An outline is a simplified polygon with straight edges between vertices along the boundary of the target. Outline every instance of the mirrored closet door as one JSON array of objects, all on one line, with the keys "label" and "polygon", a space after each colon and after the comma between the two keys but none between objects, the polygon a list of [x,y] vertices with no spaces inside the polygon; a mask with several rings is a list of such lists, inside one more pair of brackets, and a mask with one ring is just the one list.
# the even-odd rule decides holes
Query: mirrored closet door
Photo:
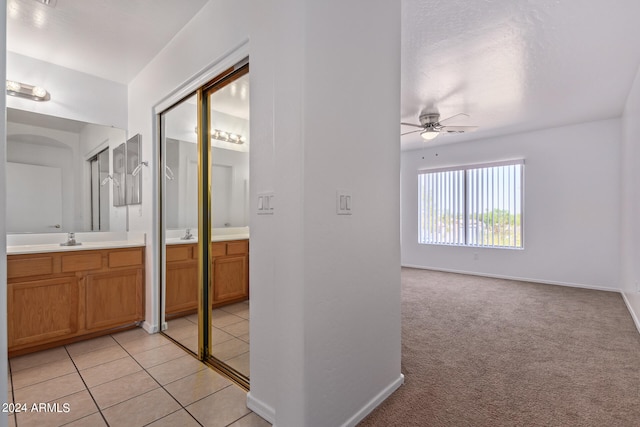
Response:
[{"label": "mirrored closet door", "polygon": [[242,65],[221,76],[161,114],[161,170],[163,231],[165,243],[163,272],[164,280],[163,306],[167,327],[164,333],[179,345],[247,387],[249,382],[249,146],[249,82],[248,65]]}]

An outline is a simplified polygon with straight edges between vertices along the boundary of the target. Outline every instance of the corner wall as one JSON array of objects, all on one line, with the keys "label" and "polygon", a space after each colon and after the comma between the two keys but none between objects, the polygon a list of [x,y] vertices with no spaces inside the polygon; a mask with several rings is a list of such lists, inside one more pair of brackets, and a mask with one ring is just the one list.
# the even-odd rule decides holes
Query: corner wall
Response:
[{"label": "corner wall", "polygon": [[[402,153],[402,265],[532,281],[611,290],[618,290],[620,286],[620,231],[618,226],[621,195],[619,170],[621,135],[621,120],[612,119],[501,137],[433,147]],[[524,225],[524,250],[461,247],[418,244],[417,170],[436,167],[489,162],[518,158],[525,158]]]},{"label": "corner wall", "polygon": [[[6,258],[6,214],[5,210],[6,190],[6,179],[5,179],[6,167],[6,96],[1,96],[0,101],[0,200],[2,202],[0,212],[0,380],[0,402],[8,402],[8,391],[6,378],[8,378],[8,364],[7,355],[8,351],[7,340],[7,281]],[[6,24],[0,28],[0,81],[6,81]],[[6,23],[6,3],[4,0],[0,2],[0,22]],[[8,420],[7,413],[3,412],[0,413],[0,427],[7,427]]]},{"label": "corner wall", "polygon": [[622,119],[623,134],[622,143],[621,169],[622,181],[622,200],[620,214],[621,233],[622,239],[621,245],[622,259],[621,287],[623,295],[638,329],[640,330],[640,196],[640,169],[637,164],[640,159],[640,67],[628,97]]}]

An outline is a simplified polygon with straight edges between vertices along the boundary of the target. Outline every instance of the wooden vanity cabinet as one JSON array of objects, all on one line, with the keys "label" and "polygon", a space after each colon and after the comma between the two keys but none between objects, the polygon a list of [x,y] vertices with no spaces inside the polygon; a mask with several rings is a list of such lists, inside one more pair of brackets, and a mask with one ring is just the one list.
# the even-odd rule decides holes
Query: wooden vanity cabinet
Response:
[{"label": "wooden vanity cabinet", "polygon": [[[212,266],[212,306],[217,307],[248,299],[249,277],[248,279],[249,245],[249,240],[215,242],[211,243]],[[168,319],[196,312],[198,305],[198,261],[197,244],[179,244],[166,246],[166,280],[165,313]]]},{"label": "wooden vanity cabinet", "polygon": [[197,244],[179,244],[166,246],[166,284],[165,307],[165,315],[170,318],[192,313],[197,311],[198,303],[198,263]]},{"label": "wooden vanity cabinet", "polygon": [[144,247],[73,251],[17,255],[8,255],[7,260],[7,276],[8,344],[10,356],[26,353],[78,340],[84,336],[91,337],[136,324],[144,318]]},{"label": "wooden vanity cabinet", "polygon": [[248,299],[249,295],[249,240],[240,240],[238,241],[216,242],[212,244],[212,273],[213,281],[212,306],[217,307],[236,302],[242,301]]}]

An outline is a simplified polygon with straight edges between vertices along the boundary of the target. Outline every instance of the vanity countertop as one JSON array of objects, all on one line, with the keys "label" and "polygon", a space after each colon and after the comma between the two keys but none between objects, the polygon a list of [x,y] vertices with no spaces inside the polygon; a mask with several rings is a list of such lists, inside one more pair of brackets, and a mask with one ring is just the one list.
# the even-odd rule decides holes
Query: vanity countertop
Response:
[{"label": "vanity countertop", "polygon": [[[235,234],[231,234],[213,235],[211,241],[214,242],[226,241],[239,240],[245,240],[249,239],[249,233],[239,233]],[[197,238],[186,240],[176,237],[166,238],[166,245],[188,244],[199,243]]]},{"label": "vanity countertop", "polygon": [[119,248],[138,247],[146,246],[143,241],[132,241],[125,240],[121,241],[86,242],[84,242],[80,245],[72,246],[62,246],[59,244],[46,244],[24,245],[7,246],[7,255],[27,254],[36,253],[55,252],[78,251],[109,249]]},{"label": "vanity countertop", "polygon": [[86,232],[86,233],[75,233],[76,240],[81,245],[69,246],[61,246],[60,243],[66,241],[67,237],[66,233],[25,234],[7,235],[7,255],[28,254],[36,253],[55,252],[80,251],[137,247],[142,247],[146,245],[146,238],[144,233],[134,232]]}]

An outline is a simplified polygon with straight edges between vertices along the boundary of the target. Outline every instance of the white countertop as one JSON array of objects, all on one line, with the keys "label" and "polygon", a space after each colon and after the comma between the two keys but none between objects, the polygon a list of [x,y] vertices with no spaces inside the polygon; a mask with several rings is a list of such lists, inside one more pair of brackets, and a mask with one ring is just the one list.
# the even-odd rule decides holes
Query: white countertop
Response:
[{"label": "white countertop", "polygon": [[[249,233],[238,233],[240,234],[216,235],[212,236],[211,242],[229,241],[236,240],[244,240],[249,239]],[[186,240],[176,237],[166,238],[166,245],[189,244],[194,244],[199,242],[197,238]]]},{"label": "white countertop", "polygon": [[75,234],[77,243],[78,241],[82,245],[70,246],[61,246],[60,243],[66,241],[67,237],[66,233],[21,234],[11,235],[7,236],[7,255],[53,252],[82,251],[91,250],[137,247],[144,247],[146,244],[146,238],[144,233],[127,232],[84,232]]}]

